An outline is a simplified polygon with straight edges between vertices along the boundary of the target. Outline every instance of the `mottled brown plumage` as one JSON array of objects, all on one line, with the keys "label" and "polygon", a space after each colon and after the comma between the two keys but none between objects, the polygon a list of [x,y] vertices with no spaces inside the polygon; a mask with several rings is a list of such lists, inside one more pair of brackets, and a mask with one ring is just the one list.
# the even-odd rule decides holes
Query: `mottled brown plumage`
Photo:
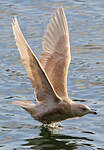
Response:
[{"label": "mottled brown plumage", "polygon": [[68,98],[67,87],[67,78],[68,68],[70,61],[71,56],[70,55],[70,51],[69,36],[67,23],[63,8],[58,8],[55,14],[50,21],[50,22],[45,33],[43,44],[43,51],[40,58],[40,62],[32,51],[25,39],[19,27],[18,22],[16,18],[14,18],[12,26],[17,46],[22,60],[26,70],[29,78],[35,91],[36,98],[39,103],[37,105],[35,104],[31,101],[21,100],[23,101],[16,101],[12,103],[20,106],[30,113],[33,118],[43,123],[44,124],[49,124],[51,123],[61,121],[70,118],[80,117],[89,113],[97,114],[95,113],[97,112],[92,111],[89,107],[83,104],[75,104],[72,100]]}]

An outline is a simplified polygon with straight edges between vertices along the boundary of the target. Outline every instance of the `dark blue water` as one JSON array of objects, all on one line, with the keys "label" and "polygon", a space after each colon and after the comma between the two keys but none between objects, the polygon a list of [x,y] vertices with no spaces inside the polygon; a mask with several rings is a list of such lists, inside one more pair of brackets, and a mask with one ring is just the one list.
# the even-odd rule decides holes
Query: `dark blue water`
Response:
[{"label": "dark blue water", "polygon": [[[0,149],[5,150],[23,150],[25,149],[48,150],[103,150],[104,148],[104,0],[68,0],[62,1],[50,0],[46,1],[38,0],[27,0],[23,1],[17,0],[11,0],[5,1],[0,0]],[[48,22],[55,10],[59,5],[64,7],[67,18],[70,34],[70,39],[72,59],[69,70],[68,83],[68,92],[70,97],[78,103],[84,103],[97,110],[98,114],[97,116],[92,115],[88,115],[77,120],[67,120],[62,122],[63,128],[49,129],[42,128],[41,124],[31,118],[29,114],[20,108],[11,104],[15,100],[29,100],[34,99],[33,90],[30,82],[29,81],[23,65],[22,64],[18,53],[13,35],[11,26],[12,20],[14,16],[18,16],[19,23],[21,27],[25,37],[38,58],[41,51],[41,44],[45,29]]]}]

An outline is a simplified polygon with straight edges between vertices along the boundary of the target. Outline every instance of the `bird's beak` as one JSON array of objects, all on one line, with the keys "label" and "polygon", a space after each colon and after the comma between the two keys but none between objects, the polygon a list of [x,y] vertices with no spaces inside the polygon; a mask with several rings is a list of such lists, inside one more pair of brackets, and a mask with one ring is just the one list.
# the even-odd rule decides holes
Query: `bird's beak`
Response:
[{"label": "bird's beak", "polygon": [[97,112],[91,109],[89,113],[92,114],[97,114]]}]

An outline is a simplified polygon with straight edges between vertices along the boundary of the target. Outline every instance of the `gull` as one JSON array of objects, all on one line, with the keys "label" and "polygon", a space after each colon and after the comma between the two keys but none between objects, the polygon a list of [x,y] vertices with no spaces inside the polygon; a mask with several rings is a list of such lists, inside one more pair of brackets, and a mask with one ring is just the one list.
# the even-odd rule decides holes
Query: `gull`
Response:
[{"label": "gull", "polygon": [[71,57],[70,50],[69,35],[67,23],[66,18],[63,7],[59,7],[61,8],[57,8],[55,13],[52,17],[47,27],[44,37],[42,45],[43,50],[41,54],[40,59],[38,59],[31,49],[24,37],[19,26],[16,16],[13,20],[12,27],[17,46],[23,63],[27,72],[29,78],[32,84],[32,86],[35,92],[36,99],[38,103],[36,104],[32,102],[34,101],[26,100],[15,101],[12,103],[21,107],[31,114],[32,117],[36,120],[40,121],[43,125],[46,124],[48,125],[54,123],[59,122],[63,120],[81,117],[87,114],[97,114],[95,110],[90,109],[87,105],[83,104],[77,104],[68,97],[67,86],[67,80],[68,68],[70,63]]}]

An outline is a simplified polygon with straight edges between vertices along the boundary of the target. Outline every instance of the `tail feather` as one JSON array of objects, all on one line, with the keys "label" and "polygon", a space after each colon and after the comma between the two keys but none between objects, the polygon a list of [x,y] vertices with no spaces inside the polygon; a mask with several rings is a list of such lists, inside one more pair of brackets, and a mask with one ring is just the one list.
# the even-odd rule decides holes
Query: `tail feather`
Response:
[{"label": "tail feather", "polygon": [[31,113],[35,105],[32,101],[28,100],[24,100],[20,101],[15,101],[11,104],[17,105],[21,107],[30,113]]}]

